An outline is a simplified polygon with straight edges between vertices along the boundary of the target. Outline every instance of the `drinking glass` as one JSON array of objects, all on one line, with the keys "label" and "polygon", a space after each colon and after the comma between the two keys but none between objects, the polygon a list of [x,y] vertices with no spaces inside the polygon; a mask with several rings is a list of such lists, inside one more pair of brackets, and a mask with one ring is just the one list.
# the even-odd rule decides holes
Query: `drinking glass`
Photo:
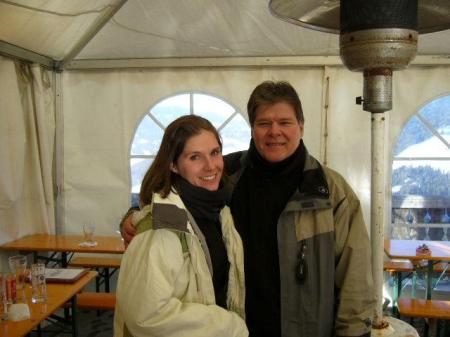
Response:
[{"label": "drinking glass", "polygon": [[6,294],[5,283],[5,279],[2,272],[0,272],[0,322],[5,319],[6,319]]},{"label": "drinking glass", "polygon": [[83,230],[85,242],[92,243],[94,242],[93,237],[95,230],[95,226],[92,224],[84,224],[83,226]]},{"label": "drinking glass", "polygon": [[45,264],[41,263],[35,263],[37,264],[32,264],[31,269],[32,294],[31,299],[33,303],[38,303],[45,302],[47,298],[46,284],[45,273]]},{"label": "drinking glass", "polygon": [[27,260],[26,256],[20,255],[10,256],[8,260],[11,272],[15,275],[16,283],[15,285],[16,289],[16,297],[15,301],[20,302],[25,301],[25,281],[27,277]]}]

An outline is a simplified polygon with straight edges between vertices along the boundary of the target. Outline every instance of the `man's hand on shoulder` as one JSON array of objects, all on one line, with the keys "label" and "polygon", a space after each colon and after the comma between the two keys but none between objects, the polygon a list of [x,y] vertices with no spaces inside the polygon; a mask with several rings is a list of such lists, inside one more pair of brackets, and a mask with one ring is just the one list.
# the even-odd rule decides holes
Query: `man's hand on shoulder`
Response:
[{"label": "man's hand on shoulder", "polygon": [[120,231],[123,239],[124,239],[125,246],[126,248],[136,234],[136,230],[132,223],[132,218],[133,212],[138,209],[130,208],[123,218],[120,224]]},{"label": "man's hand on shoulder", "polygon": [[122,237],[124,238],[125,246],[129,246],[128,245],[136,234],[136,230],[132,224],[132,214],[129,214],[125,221],[124,220],[124,224],[122,232]]}]

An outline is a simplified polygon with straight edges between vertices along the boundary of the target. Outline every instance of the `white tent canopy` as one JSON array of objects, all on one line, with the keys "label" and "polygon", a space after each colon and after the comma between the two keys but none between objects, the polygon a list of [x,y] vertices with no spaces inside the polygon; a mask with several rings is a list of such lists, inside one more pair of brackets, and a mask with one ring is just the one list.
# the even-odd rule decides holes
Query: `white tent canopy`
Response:
[{"label": "white tent canopy", "polygon": [[[314,64],[323,64],[326,58],[332,57],[330,62],[336,63],[339,54],[338,35],[320,32],[298,27],[275,18],[268,11],[268,0],[227,1],[197,0],[182,1],[174,0],[77,0],[70,1],[56,0],[1,0],[0,8],[0,49],[7,53],[29,57],[35,52],[34,58],[50,65],[56,60],[56,67],[78,68],[91,67],[137,66],[146,65],[178,65],[189,64],[187,59],[196,58],[195,64],[213,65],[218,64],[244,65],[251,64],[282,65],[288,63],[310,62]],[[419,62],[431,62],[423,56],[450,55],[450,44],[442,41],[450,41],[450,31],[421,35],[418,48]],[[234,60],[225,58],[239,58]]]},{"label": "white tent canopy", "polygon": [[[362,74],[347,71],[339,59],[338,36],[297,27],[272,17],[267,8],[268,0],[228,1],[198,0],[75,0],[0,1],[0,136],[2,143],[0,150],[0,244],[31,233],[52,232],[79,233],[84,222],[95,221],[97,233],[112,234],[117,230],[119,220],[130,204],[130,145],[139,122],[152,106],[163,98],[182,92],[197,91],[221,97],[246,116],[246,103],[252,89],[263,80],[288,80],[299,92],[305,114],[305,142],[310,152],[326,164],[344,174],[361,199],[367,224],[370,216],[370,114],[354,103],[354,97],[362,95]],[[396,139],[409,118],[431,99],[450,93],[450,29],[442,32],[420,35],[417,57],[408,69],[394,73],[393,110],[387,114],[386,155],[391,158]],[[390,187],[391,176],[387,173],[386,186]],[[386,163],[386,172],[390,172],[391,163]]]}]

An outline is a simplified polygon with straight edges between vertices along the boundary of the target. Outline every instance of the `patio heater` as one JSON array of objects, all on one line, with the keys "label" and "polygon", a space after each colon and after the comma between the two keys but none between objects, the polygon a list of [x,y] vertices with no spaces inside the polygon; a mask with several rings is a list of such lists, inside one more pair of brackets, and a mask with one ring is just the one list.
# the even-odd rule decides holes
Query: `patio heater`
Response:
[{"label": "patio heater", "polygon": [[372,336],[405,336],[406,331],[411,329],[410,325],[391,317],[383,317],[382,312],[383,288],[383,261],[385,180],[384,173],[384,148],[385,112],[392,109],[392,82],[393,70],[405,69],[416,55],[418,37],[419,33],[429,33],[450,28],[450,0],[274,0],[270,0],[269,9],[274,16],[296,25],[325,32],[340,34],[340,56],[345,66],[352,71],[362,71],[364,76],[363,97],[356,97],[356,104],[362,104],[364,110],[371,113],[371,237],[373,274],[377,303],[372,332]]}]

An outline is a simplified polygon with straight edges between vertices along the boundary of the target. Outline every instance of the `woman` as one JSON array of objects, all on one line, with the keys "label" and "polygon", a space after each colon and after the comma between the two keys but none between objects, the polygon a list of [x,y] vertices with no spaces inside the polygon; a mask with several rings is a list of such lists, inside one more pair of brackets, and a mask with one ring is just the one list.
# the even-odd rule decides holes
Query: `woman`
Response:
[{"label": "woman", "polygon": [[222,146],[217,130],[204,118],[190,115],[179,118],[170,124],[165,131],[157,156],[143,179],[140,194],[140,211],[133,214],[133,223],[139,233],[128,247],[122,261],[118,282],[115,327],[115,337],[186,336],[198,337],[205,336],[249,336],[243,317],[245,297],[244,290],[243,255],[241,240],[234,227],[230,211],[224,204],[229,193],[222,187],[223,158],[221,154]]}]

